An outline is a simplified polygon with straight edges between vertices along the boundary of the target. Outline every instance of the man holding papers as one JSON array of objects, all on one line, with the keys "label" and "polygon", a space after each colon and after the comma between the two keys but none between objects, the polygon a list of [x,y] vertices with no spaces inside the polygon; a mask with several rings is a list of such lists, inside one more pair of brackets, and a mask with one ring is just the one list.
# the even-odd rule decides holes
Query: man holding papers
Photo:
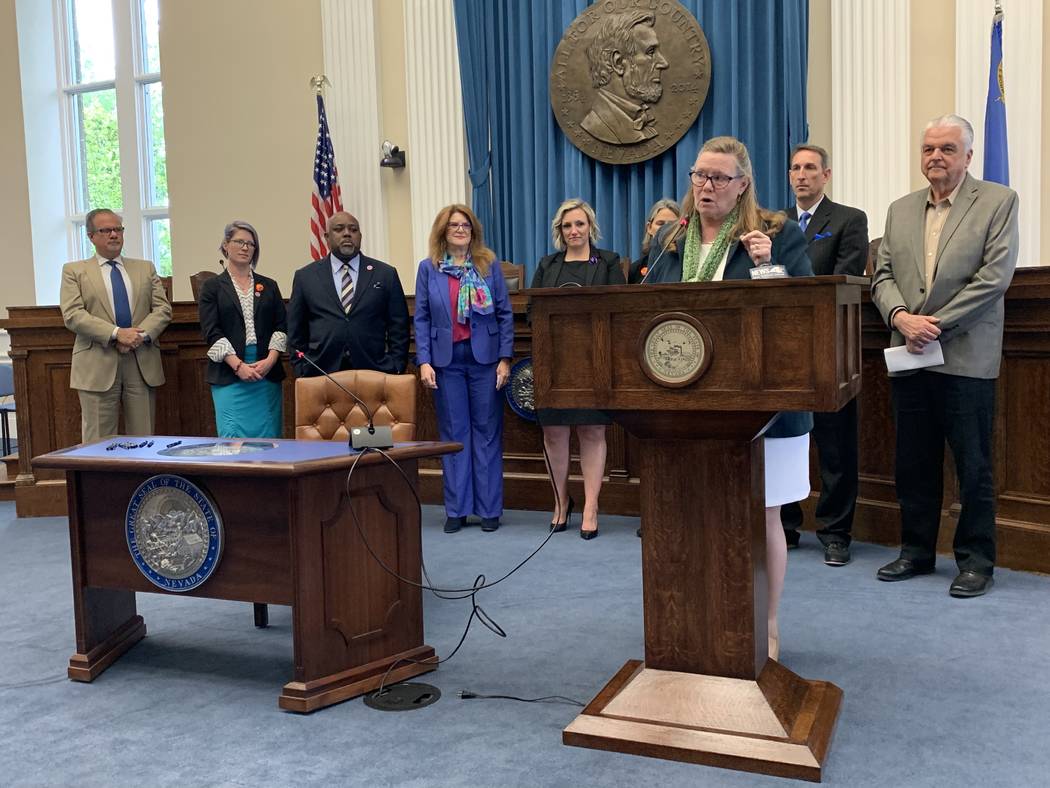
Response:
[{"label": "man holding papers", "polygon": [[968,121],[950,114],[928,122],[923,134],[920,166],[931,186],[898,199],[889,207],[872,287],[872,299],[893,331],[891,344],[914,356],[927,356],[925,365],[895,364],[888,353],[896,426],[896,487],[902,514],[901,557],[878,570],[879,580],[895,581],[933,572],[943,496],[943,451],[945,439],[952,451],[959,479],[961,508],[953,546],[959,571],[948,592],[955,597],[981,596],[991,587],[995,560],[995,495],[992,467],[995,388],[1001,357],[1005,292],[1011,281],[1018,254],[1017,193],[1000,185],[975,179],[966,172],[972,156],[973,130]]}]

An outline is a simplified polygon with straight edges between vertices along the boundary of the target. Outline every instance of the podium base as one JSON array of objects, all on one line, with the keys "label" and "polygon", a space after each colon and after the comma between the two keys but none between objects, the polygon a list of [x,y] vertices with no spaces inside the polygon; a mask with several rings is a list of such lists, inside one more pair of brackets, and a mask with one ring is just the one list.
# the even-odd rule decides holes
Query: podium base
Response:
[{"label": "podium base", "polygon": [[[304,714],[309,713],[377,689],[382,684],[389,686],[437,669],[438,660],[433,648],[426,644],[413,649],[396,654],[338,673],[313,679],[305,682],[293,681],[284,685],[278,704],[282,710]],[[392,663],[401,663],[396,667],[388,671]]]},{"label": "podium base", "polygon": [[644,668],[642,661],[630,660],[563,732],[563,744],[687,762],[819,782],[842,698],[842,691],[830,682],[805,680],[773,660],[768,660],[757,681]]}]

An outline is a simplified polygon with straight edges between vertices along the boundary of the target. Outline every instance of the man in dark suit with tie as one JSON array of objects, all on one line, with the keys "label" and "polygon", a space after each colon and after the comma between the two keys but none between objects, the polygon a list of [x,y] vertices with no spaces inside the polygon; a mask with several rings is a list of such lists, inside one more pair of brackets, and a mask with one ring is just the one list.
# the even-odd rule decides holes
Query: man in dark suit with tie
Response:
[{"label": "man in dark suit with tie", "polygon": [[402,374],[406,368],[409,342],[409,317],[403,289],[396,271],[392,266],[360,253],[362,235],[358,219],[346,212],[338,212],[329,219],[325,232],[330,254],[297,270],[294,276],[288,311],[288,334],[293,365],[298,376],[311,376],[319,374],[311,365],[295,356],[296,351],[301,351],[328,373],[349,369],[369,369],[391,374]]},{"label": "man in dark suit with tie", "polygon": [[[816,145],[800,144],[792,152],[789,174],[791,186],[796,196],[796,204],[785,211],[789,217],[798,221],[808,242],[808,252],[815,275],[863,275],[868,251],[867,217],[861,210],[833,202],[824,194],[831,172],[827,151]],[[855,398],[836,413],[814,413],[813,437],[818,451],[821,481],[821,490],[815,512],[819,525],[817,534],[825,549],[825,563],[832,566],[842,566],[850,562],[851,531],[858,489],[858,426],[857,403]],[[798,546],[803,516],[800,503],[790,503],[781,507],[781,516],[789,548]]]}]

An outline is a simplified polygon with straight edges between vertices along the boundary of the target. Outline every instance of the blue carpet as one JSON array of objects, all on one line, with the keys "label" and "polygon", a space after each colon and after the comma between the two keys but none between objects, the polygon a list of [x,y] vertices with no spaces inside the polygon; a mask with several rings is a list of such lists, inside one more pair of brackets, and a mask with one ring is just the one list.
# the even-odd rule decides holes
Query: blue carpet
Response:
[{"label": "blue carpet", "polygon": [[[603,517],[601,538],[586,543],[572,531],[559,535],[514,577],[479,597],[481,605],[509,634],[503,640],[476,624],[458,655],[424,678],[445,693],[438,703],[416,712],[382,713],[356,699],[304,717],[279,711],[277,693],[291,675],[290,608],[271,607],[271,628],[256,631],[248,604],[142,594],[137,597],[150,634],[91,685],[68,682],[64,670],[74,647],[67,526],[64,518],[15,519],[14,504],[0,503],[0,649],[5,669],[0,684],[0,783],[7,786],[184,786],[385,785],[410,786],[787,786],[793,781],[560,745],[561,731],[578,713],[574,706],[456,698],[459,689],[530,697],[557,694],[588,701],[627,660],[643,656],[639,546],[633,518]],[[1047,747],[1047,656],[1050,651],[1050,578],[999,569],[994,590],[983,599],[953,600],[946,593],[955,568],[943,557],[937,574],[894,584],[878,583],[874,571],[896,554],[887,548],[856,543],[852,565],[827,568],[812,533],[804,535],[802,548],[791,554],[781,616],[782,662],[803,677],[831,680],[846,693],[823,781],[840,786],[1045,786],[1050,763]],[[455,535],[442,534],[443,512],[425,507],[424,551],[431,578],[440,585],[468,586],[478,572],[497,578],[543,538],[548,513],[509,512],[494,535],[472,526]],[[469,613],[469,604],[426,596],[426,640],[443,656],[456,644]]]}]

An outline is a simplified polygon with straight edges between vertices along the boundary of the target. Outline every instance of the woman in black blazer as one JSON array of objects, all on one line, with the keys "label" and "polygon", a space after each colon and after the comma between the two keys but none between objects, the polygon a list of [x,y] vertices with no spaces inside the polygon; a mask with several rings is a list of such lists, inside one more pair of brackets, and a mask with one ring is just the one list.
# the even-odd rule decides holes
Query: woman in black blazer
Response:
[{"label": "woman in black blazer", "polygon": [[[641,256],[631,264],[627,279],[628,284],[640,284],[648,272],[648,261],[652,242],[655,236],[664,225],[676,222],[681,218],[681,208],[675,200],[664,198],[651,205],[644,228],[643,240],[641,248]],[[669,249],[677,252],[677,247],[673,241]]]},{"label": "woman in black blazer", "polygon": [[211,385],[218,436],[247,438],[280,437],[282,432],[282,381],[286,374],[280,359],[287,346],[285,305],[276,281],[254,273],[260,253],[258,236],[251,224],[235,220],[226,226],[220,250],[227,262],[225,272],[203,283],[199,298],[199,317],[202,333],[207,344],[209,363],[205,380]]},{"label": "woman in black blazer", "polygon": [[[537,416],[542,428],[551,474],[556,490],[554,514],[550,527],[555,533],[566,530],[574,504],[568,493],[570,426],[575,425],[580,446],[580,463],[584,480],[585,500],[580,534],[585,540],[598,536],[598,503],[607,455],[606,426],[612,422],[605,412],[594,410],[538,409]],[[531,288],[626,284],[619,254],[595,247],[600,234],[593,208],[579,198],[565,201],[558,209],[553,219],[551,229],[552,243],[559,251],[540,260],[531,283]]]}]

